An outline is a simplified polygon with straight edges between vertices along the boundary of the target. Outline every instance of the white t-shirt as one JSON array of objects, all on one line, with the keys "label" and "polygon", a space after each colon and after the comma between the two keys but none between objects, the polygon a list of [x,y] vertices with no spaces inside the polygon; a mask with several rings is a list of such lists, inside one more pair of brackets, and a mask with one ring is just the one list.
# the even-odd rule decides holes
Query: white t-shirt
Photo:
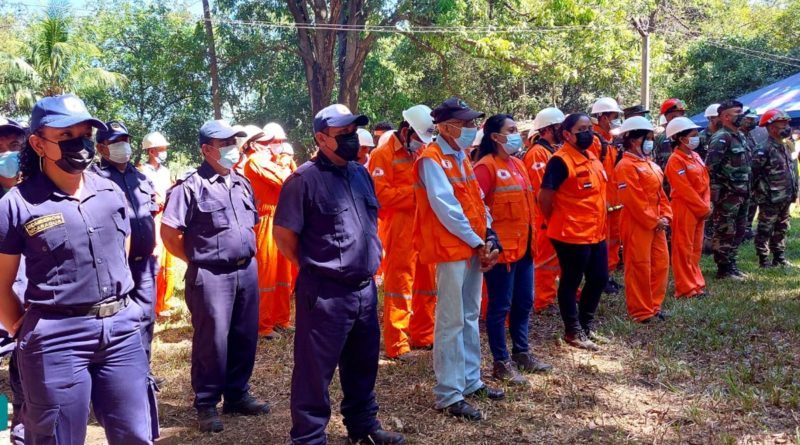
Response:
[{"label": "white t-shirt", "polygon": [[169,169],[161,165],[154,167],[149,163],[145,163],[142,168],[142,172],[147,178],[151,180],[154,185],[155,191],[162,203],[166,197],[167,190],[172,186]]}]

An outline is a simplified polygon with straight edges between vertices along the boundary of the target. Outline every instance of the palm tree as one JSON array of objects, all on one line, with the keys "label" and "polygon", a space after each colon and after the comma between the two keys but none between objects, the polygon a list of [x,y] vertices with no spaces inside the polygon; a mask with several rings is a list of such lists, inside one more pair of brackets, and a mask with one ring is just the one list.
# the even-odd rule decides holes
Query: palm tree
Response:
[{"label": "palm tree", "polygon": [[72,32],[72,20],[65,8],[57,3],[51,3],[44,17],[33,25],[29,47],[22,57],[0,53],[0,72],[5,72],[0,79],[0,97],[11,102],[20,111],[29,111],[38,98],[72,92],[79,95],[83,92],[112,88],[123,84],[126,80],[123,75],[108,71],[100,67],[98,61],[100,50],[95,45],[82,39]]}]

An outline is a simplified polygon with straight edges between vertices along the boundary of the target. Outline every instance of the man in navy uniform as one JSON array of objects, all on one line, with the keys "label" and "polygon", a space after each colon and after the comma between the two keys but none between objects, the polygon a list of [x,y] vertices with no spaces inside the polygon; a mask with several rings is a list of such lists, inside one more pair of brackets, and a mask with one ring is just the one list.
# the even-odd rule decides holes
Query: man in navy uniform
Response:
[{"label": "man in navy uniform", "polygon": [[93,165],[93,170],[96,174],[112,181],[120,188],[125,195],[130,208],[131,237],[130,242],[129,263],[134,283],[133,291],[129,295],[131,299],[141,306],[144,313],[141,329],[142,343],[148,358],[150,359],[155,319],[155,279],[157,272],[157,263],[153,254],[156,238],[154,216],[159,209],[155,199],[154,185],[130,163],[131,151],[128,132],[123,123],[116,121],[106,122],[107,130],[98,130],[96,134],[97,150],[102,156],[100,163]]},{"label": "man in navy uniform", "polygon": [[216,407],[224,396],[223,413],[251,415],[267,414],[270,409],[269,404],[256,400],[249,392],[249,380],[253,371],[258,337],[258,293],[254,227],[258,220],[251,186],[247,180],[232,169],[241,156],[235,138],[246,136],[223,121],[207,121],[199,130],[199,141],[204,159],[200,167],[177,184],[169,194],[163,215],[161,233],[164,244],[170,253],[188,263],[186,275],[186,303],[191,313],[194,330],[191,373],[200,430],[204,432],[218,432],[224,429]]},{"label": "man in navy uniform", "polygon": [[316,114],[313,124],[318,154],[289,177],[283,186],[276,211],[274,237],[281,252],[299,268],[296,286],[296,326],[291,397],[292,443],[296,445],[323,445],[327,443],[325,431],[331,412],[328,386],[338,365],[343,395],[341,410],[350,440],[359,444],[400,445],[405,443],[403,435],[384,431],[376,417],[378,409],[374,389],[378,367],[380,334],[377,313],[377,291],[373,278],[381,260],[381,246],[377,233],[377,201],[372,180],[367,170],[356,162],[360,147],[356,129],[369,123],[366,116],[352,114],[346,106],[335,103]]}]

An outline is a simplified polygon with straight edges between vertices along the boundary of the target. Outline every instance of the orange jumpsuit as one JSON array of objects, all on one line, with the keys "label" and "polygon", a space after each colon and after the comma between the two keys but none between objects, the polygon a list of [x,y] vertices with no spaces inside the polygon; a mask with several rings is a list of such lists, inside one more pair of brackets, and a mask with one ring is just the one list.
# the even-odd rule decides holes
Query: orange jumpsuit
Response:
[{"label": "orange jumpsuit", "polygon": [[664,230],[656,230],[660,218],[672,219],[672,211],[662,185],[664,176],[659,167],[655,163],[627,151],[616,168],[616,174],[618,194],[623,205],[620,230],[625,248],[623,252],[626,267],[624,272],[626,298],[629,315],[637,321],[644,321],[658,314],[666,293],[669,268],[669,254]]},{"label": "orange jumpsuit", "polygon": [[274,212],[284,180],[294,171],[294,162],[284,167],[275,163],[273,154],[267,149],[254,153],[245,163],[244,174],[251,182],[260,219],[256,229],[256,255],[258,267],[258,280],[260,300],[259,307],[259,335],[270,335],[275,327],[289,327],[291,323],[291,296],[296,273],[291,262],[280,253],[272,235],[274,216]]},{"label": "orange jumpsuit", "polygon": [[160,236],[161,218],[161,212],[155,218],[156,227],[160,230],[156,230],[156,235],[157,243],[154,252],[158,252],[159,270],[156,279],[156,296],[155,313],[159,315],[166,313],[174,307],[171,301],[174,293],[175,280],[174,277],[174,257],[167,250],[164,246]]},{"label": "orange jumpsuit", "polygon": [[616,146],[612,145],[613,136],[597,125],[594,125],[593,130],[601,136],[607,144],[606,154],[602,158],[602,145],[599,140],[595,139],[593,145],[589,148],[602,163],[608,177],[608,183],[606,199],[609,207],[607,243],[608,255],[608,269],[610,273],[614,273],[619,265],[620,258],[619,254],[621,243],[620,225],[621,213],[616,207],[620,204],[616,185],[615,172],[615,165],[618,154]]},{"label": "orange jumpsuit", "polygon": [[666,166],[666,176],[671,188],[672,209],[674,214],[672,226],[672,263],[676,297],[691,297],[702,293],[706,287],[704,278],[700,267],[705,219],[710,211],[710,201],[709,174],[704,163],[698,154],[692,151],[689,155],[677,148],[670,157]]},{"label": "orange jumpsuit", "polygon": [[534,290],[534,311],[538,313],[556,302],[557,286],[556,281],[560,273],[560,269],[555,250],[544,228],[545,220],[538,203],[538,196],[544,174],[546,164],[555,151],[546,140],[540,139],[526,153],[523,160],[530,178],[534,197]]},{"label": "orange jumpsuit", "polygon": [[374,180],[376,195],[380,204],[379,218],[381,222],[379,231],[385,252],[383,265],[384,281],[384,339],[386,356],[394,358],[410,351],[412,347],[426,347],[433,344],[435,303],[436,299],[435,265],[427,265],[419,263],[419,255],[413,245],[413,231],[416,206],[413,182],[413,167],[416,156],[408,151],[394,134],[384,143],[371,152],[367,167]]}]

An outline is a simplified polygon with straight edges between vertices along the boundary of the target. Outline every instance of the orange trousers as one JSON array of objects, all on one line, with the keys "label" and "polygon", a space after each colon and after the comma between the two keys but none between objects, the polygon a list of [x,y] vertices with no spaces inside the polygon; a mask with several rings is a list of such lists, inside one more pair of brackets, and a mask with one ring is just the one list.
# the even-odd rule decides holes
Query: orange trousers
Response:
[{"label": "orange trousers", "polygon": [[560,274],[560,269],[555,250],[549,238],[544,230],[535,231],[534,278],[534,312],[540,312],[556,302],[557,294],[557,286],[556,281]]},{"label": "orange trousers", "polygon": [[163,245],[160,234],[161,214],[159,214],[155,217],[156,237],[156,244],[154,251],[159,262],[159,270],[156,279],[156,295],[155,312],[158,316],[174,308],[175,304],[171,301],[173,297],[175,284],[174,271],[174,258]]},{"label": "orange trousers", "polygon": [[259,335],[269,335],[276,326],[287,327],[291,325],[291,297],[296,274],[290,261],[283,256],[279,251],[272,235],[274,216],[270,213],[261,217],[260,221],[256,229],[256,255],[258,270],[258,282],[260,299],[259,304]]},{"label": "orange trousers", "polygon": [[669,268],[669,255],[665,232],[647,229],[631,220],[621,226],[622,242],[627,248],[623,250],[625,265],[624,277],[626,300],[629,315],[637,321],[642,321],[656,315],[660,310],[666,293]]},{"label": "orange trousers", "polygon": [[608,226],[607,249],[608,251],[608,269],[610,274],[615,272],[620,262],[620,248],[622,241],[620,224],[621,216],[621,211],[617,210],[609,213],[607,222]]},{"label": "orange trousers", "polygon": [[408,352],[414,347],[426,347],[433,344],[434,320],[436,298],[435,265],[426,265],[419,262],[418,254],[413,247],[413,212],[395,212],[388,217],[382,226],[381,235],[386,254],[384,261],[384,339],[386,356],[393,358]]},{"label": "orange trousers", "polygon": [[706,286],[700,266],[702,251],[705,221],[696,217],[686,205],[679,200],[672,200],[673,215],[672,226],[672,263],[675,286],[675,297],[692,297],[702,292]]}]

